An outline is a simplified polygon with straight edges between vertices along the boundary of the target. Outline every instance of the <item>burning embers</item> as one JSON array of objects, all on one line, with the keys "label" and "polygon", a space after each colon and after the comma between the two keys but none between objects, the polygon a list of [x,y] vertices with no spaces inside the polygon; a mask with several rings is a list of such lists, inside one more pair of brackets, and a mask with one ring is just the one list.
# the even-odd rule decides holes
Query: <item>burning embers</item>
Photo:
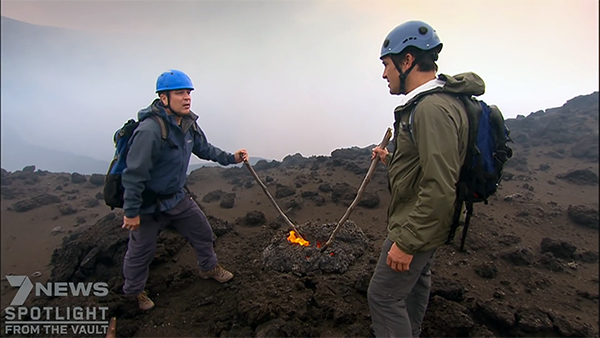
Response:
[{"label": "burning embers", "polygon": [[316,270],[332,273],[344,273],[355,260],[362,255],[368,244],[365,234],[352,221],[346,221],[336,238],[325,251],[321,253],[322,244],[326,242],[336,225],[337,224],[326,224],[320,225],[309,223],[299,226],[298,230],[305,238],[300,237],[295,231],[283,230],[275,236],[263,252],[263,265],[277,271],[286,272],[304,273]]},{"label": "burning embers", "polygon": [[310,244],[310,243],[301,237],[296,235],[296,232],[292,230],[287,238],[288,241],[294,244],[298,244],[302,246],[309,246]]},{"label": "burning embers", "polygon": [[[295,231],[292,230],[287,238],[288,241],[293,244],[297,244],[301,246],[310,246],[310,242],[304,239],[297,235]],[[320,249],[322,247],[321,242],[316,242],[316,247]],[[330,252],[329,255],[331,256],[335,256],[334,252]],[[306,256],[306,259],[310,259],[310,256]]]}]

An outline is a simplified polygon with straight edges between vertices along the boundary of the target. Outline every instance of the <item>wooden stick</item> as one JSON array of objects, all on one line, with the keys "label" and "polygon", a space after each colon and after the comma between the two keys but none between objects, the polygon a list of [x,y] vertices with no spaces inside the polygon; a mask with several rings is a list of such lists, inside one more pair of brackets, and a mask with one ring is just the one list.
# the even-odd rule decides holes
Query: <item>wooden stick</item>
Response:
[{"label": "wooden stick", "polygon": [[246,166],[267,196],[271,202],[275,207],[286,222],[296,233],[296,235],[304,239],[303,237],[294,225],[288,218],[280,208],[277,204],[275,200],[269,192],[267,188],[263,182],[260,179],[257,174],[249,163],[248,161],[244,161],[245,166]]},{"label": "wooden stick", "polygon": [[112,317],[109,323],[108,329],[107,331],[106,338],[116,338],[116,317]]},{"label": "wooden stick", "polygon": [[[371,162],[370,166],[366,175],[358,190],[357,194],[355,198],[345,213],[339,221],[327,242],[323,246],[320,252],[324,252],[325,250],[330,244],[341,227],[349,217],[351,213],[354,209],[360,200],[367,185],[370,181],[373,175],[378,162],[379,162],[379,158],[375,157]],[[388,126],[388,128],[381,143],[377,146],[380,148],[385,148],[388,144],[392,136],[392,130]]]}]

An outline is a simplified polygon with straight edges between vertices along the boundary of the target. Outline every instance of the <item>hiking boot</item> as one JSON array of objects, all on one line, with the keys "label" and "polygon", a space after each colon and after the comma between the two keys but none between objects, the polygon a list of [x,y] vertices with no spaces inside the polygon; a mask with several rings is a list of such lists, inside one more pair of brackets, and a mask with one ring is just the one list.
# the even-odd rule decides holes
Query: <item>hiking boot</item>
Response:
[{"label": "hiking boot", "polygon": [[208,271],[200,271],[199,276],[204,279],[212,278],[216,280],[221,283],[223,283],[227,282],[233,278],[233,274],[222,267],[222,266],[217,264],[214,268]]},{"label": "hiking boot", "polygon": [[140,310],[146,311],[152,309],[155,305],[153,301],[149,298],[146,291],[144,291],[137,295],[137,298]]}]

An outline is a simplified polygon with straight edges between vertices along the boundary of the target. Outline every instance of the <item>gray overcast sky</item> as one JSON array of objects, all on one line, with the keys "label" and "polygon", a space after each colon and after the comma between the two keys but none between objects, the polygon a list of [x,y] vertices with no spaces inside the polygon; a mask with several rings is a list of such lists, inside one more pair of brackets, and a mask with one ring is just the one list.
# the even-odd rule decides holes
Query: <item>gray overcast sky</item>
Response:
[{"label": "gray overcast sky", "polygon": [[[569,98],[598,90],[598,0],[447,1],[194,1],[21,1],[2,1],[2,15],[34,24],[67,28],[110,39],[120,50],[129,51],[120,56],[124,64],[135,64],[135,77],[120,75],[111,83],[97,83],[83,95],[74,88],[71,96],[63,97],[61,114],[50,110],[39,113],[70,118],[71,106],[93,107],[95,102],[102,101],[106,111],[100,116],[89,116],[92,130],[75,136],[100,144],[91,156],[104,159],[113,155],[110,140],[115,129],[153,99],[155,80],[162,71],[170,68],[181,69],[191,76],[197,89],[193,94],[193,110],[201,115],[201,125],[213,144],[232,152],[244,146],[253,155],[281,160],[285,155],[299,152],[306,156],[330,153],[335,148],[366,145],[379,142],[386,128],[393,123],[393,110],[399,98],[388,94],[386,81],[381,78],[383,68],[378,58],[380,45],[388,32],[403,21],[414,19],[426,20],[436,29],[445,45],[439,59],[440,73],[452,74],[473,70],[485,79],[487,90],[482,99],[499,106],[507,118],[561,105]],[[66,139],[61,147],[81,154],[86,147],[71,144]],[[76,80],[83,86],[95,77],[82,76]],[[41,134],[30,139],[33,143],[46,144]]]}]

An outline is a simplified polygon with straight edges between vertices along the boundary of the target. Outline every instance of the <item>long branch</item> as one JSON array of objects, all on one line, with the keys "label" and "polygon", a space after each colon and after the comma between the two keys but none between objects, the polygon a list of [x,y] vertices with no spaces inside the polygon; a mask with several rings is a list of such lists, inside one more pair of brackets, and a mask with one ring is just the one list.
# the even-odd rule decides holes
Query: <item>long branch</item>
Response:
[{"label": "long branch", "polygon": [[[368,183],[369,183],[373,175],[379,159],[377,156],[371,162],[370,166],[366,175],[358,190],[357,194],[355,198],[345,213],[339,221],[327,242],[323,246],[321,249],[321,253],[328,247],[333,240],[338,231],[341,229],[341,225],[344,224],[360,200]],[[388,128],[381,143],[377,147],[384,148],[388,145],[389,141],[392,136],[391,128]]]},{"label": "long branch", "polygon": [[270,193],[265,185],[260,179],[257,174],[249,163],[248,161],[244,161],[245,166],[247,167],[255,179],[267,196],[271,202],[286,222],[296,233],[298,237],[304,238],[296,228],[294,225],[283,212],[277,204],[275,200]]}]

